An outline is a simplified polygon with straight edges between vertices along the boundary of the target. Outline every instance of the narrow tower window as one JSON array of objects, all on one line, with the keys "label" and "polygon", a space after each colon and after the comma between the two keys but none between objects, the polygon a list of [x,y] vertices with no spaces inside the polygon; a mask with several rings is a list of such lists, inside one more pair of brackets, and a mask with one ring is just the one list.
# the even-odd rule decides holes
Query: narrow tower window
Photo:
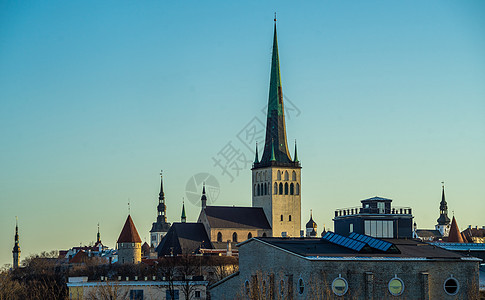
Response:
[{"label": "narrow tower window", "polygon": [[277,173],[277,180],[281,180],[281,173],[279,170]]},{"label": "narrow tower window", "polygon": [[262,184],[264,185],[264,193],[262,194],[267,195],[268,194],[268,190],[267,185],[266,183]]},{"label": "narrow tower window", "polygon": [[235,231],[232,236],[232,240],[233,242],[237,242],[237,234]]},{"label": "narrow tower window", "polygon": [[252,234],[250,231],[248,234],[248,239],[251,239],[252,238]]},{"label": "narrow tower window", "polygon": [[288,181],[289,179],[289,174],[286,170],[285,172],[285,181]]},{"label": "narrow tower window", "polygon": [[285,195],[288,195],[289,191],[288,183],[285,183]]},{"label": "narrow tower window", "polygon": [[278,190],[277,183],[274,183],[274,195],[277,195],[278,194]]},{"label": "narrow tower window", "polygon": [[292,181],[296,181],[296,173],[294,170],[292,173]]},{"label": "narrow tower window", "polygon": [[291,215],[289,215],[289,220],[291,223]]},{"label": "narrow tower window", "polygon": [[290,195],[294,195],[294,185],[292,182],[290,185]]},{"label": "narrow tower window", "polygon": [[280,220],[281,221],[283,221],[283,217],[284,219],[283,215],[281,215]]},{"label": "narrow tower window", "polygon": [[283,193],[283,185],[281,182],[279,185],[279,194],[282,195]]},{"label": "narrow tower window", "polygon": [[298,195],[300,194],[300,186],[298,182],[296,185],[296,189],[295,194]]},{"label": "narrow tower window", "polygon": [[257,188],[257,196],[261,195],[260,194],[260,186],[258,183]]}]

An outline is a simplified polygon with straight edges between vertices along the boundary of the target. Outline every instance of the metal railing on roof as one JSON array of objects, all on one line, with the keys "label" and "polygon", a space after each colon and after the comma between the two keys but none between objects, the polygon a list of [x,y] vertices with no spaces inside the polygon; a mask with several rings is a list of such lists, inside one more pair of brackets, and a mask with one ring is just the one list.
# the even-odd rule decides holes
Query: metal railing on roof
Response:
[{"label": "metal railing on roof", "polygon": [[381,214],[402,215],[411,215],[413,210],[409,207],[392,207],[389,209],[375,208],[367,207],[369,208],[359,207],[353,207],[351,208],[347,208],[339,209],[335,210],[335,217],[349,216],[353,215],[366,214]]}]

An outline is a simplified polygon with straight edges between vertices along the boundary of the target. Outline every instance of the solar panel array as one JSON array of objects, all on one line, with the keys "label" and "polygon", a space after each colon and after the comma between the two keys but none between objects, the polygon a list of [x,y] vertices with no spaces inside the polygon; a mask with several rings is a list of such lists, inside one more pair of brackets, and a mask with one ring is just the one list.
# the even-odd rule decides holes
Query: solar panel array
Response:
[{"label": "solar panel array", "polygon": [[371,247],[382,251],[387,251],[393,244],[379,239],[364,235],[362,235],[354,232],[349,235],[349,238],[360,241],[367,244]]},{"label": "solar panel array", "polygon": [[346,237],[340,235],[332,232],[328,232],[321,238],[335,244],[354,250],[357,251],[363,250],[361,249],[364,248],[366,244],[365,242],[360,241]]}]

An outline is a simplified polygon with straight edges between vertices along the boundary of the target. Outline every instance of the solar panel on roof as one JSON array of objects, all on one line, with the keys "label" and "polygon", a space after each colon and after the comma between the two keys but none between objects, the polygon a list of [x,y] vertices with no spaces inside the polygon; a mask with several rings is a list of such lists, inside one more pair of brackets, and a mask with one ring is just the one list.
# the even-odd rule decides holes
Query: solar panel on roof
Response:
[{"label": "solar panel on roof", "polygon": [[358,251],[362,250],[362,248],[364,248],[366,244],[362,242],[346,237],[333,233],[328,232],[322,239],[328,241],[337,245],[345,247],[353,250]]},{"label": "solar panel on roof", "polygon": [[392,243],[372,237],[364,235],[362,235],[354,232],[349,235],[349,238],[355,239],[366,243],[371,247],[382,251],[387,251],[392,245]]}]

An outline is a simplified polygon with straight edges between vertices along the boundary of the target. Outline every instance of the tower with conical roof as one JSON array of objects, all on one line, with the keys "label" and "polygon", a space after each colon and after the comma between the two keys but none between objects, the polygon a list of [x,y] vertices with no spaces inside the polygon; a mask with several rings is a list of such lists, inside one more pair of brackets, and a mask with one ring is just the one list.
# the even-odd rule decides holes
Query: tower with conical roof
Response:
[{"label": "tower with conical roof", "polygon": [[18,268],[19,266],[20,254],[21,252],[19,244],[18,224],[17,216],[16,218],[15,236],[14,241],[15,243],[12,251],[13,255],[13,268]]},{"label": "tower with conical roof", "polygon": [[138,233],[136,228],[130,215],[128,215],[122,230],[119,237],[117,241],[118,255],[118,263],[141,263],[141,243],[142,241]]},{"label": "tower with conical roof", "polygon": [[252,207],[262,207],[271,226],[273,236],[289,236],[298,237],[300,233],[301,211],[301,164],[296,158],[296,144],[295,148],[295,159],[291,158],[288,148],[286,133],[284,108],[278,50],[276,26],[276,17],[275,19],[271,69],[267,117],[265,142],[261,160],[256,156],[252,170]]},{"label": "tower with conical roof", "polygon": [[447,214],[448,212],[447,202],[446,202],[445,198],[444,183],[442,183],[442,198],[440,204],[440,216],[437,220],[437,225],[435,225],[435,229],[439,231],[443,237],[448,236],[450,229],[450,220]]},{"label": "tower with conical roof", "polygon": [[157,221],[152,224],[152,228],[150,231],[151,246],[156,248],[162,239],[168,231],[171,225],[167,220],[166,213],[166,208],[164,192],[163,187],[163,177],[162,172],[160,173],[161,179],[160,190],[158,199],[157,214]]},{"label": "tower with conical roof", "polygon": [[184,202],[183,200],[182,212],[181,217],[181,221],[182,223],[186,223],[186,216]]}]

